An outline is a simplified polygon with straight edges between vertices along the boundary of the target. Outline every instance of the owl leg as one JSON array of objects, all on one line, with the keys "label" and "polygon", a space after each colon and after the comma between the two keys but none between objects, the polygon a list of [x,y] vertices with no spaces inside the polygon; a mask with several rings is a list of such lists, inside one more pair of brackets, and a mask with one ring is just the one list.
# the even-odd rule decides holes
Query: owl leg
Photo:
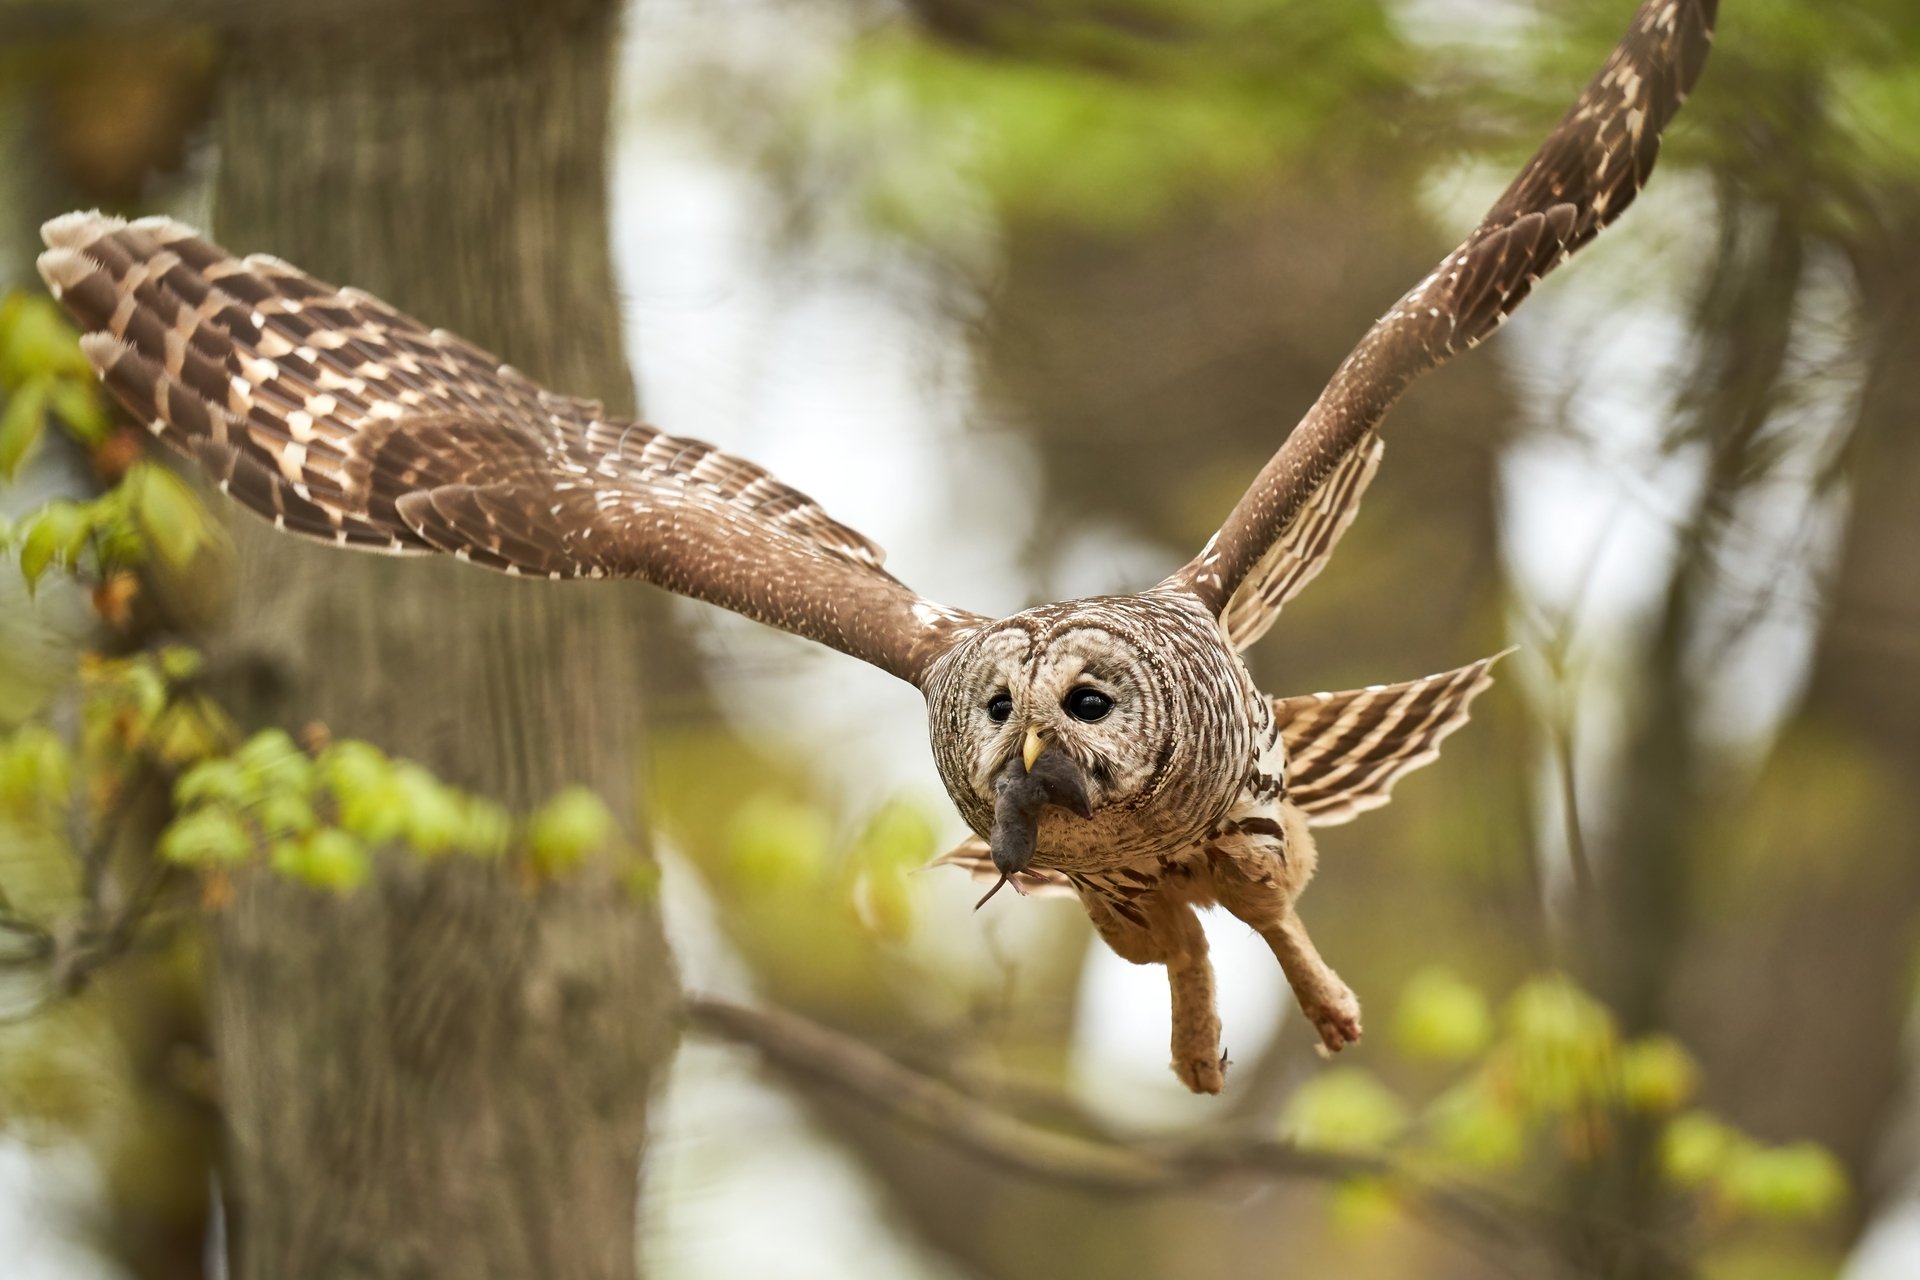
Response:
[{"label": "owl leg", "polygon": [[1223,1088],[1225,1063],[1219,1048],[1221,1028],[1215,1004],[1214,977],[1208,954],[1208,944],[1196,913],[1189,904],[1151,892],[1131,902],[1146,918],[1144,927],[1124,918],[1089,896],[1088,910],[1101,937],[1121,957],[1135,964],[1163,963],[1168,973],[1172,1002],[1171,1065],[1182,1083],[1194,1093],[1216,1094]]},{"label": "owl leg", "polygon": [[1326,1051],[1334,1053],[1359,1040],[1362,1032],[1359,1003],[1350,989],[1319,954],[1292,904],[1312,873],[1316,855],[1311,839],[1296,811],[1287,812],[1287,843],[1280,849],[1243,849],[1237,857],[1211,861],[1215,894],[1221,906],[1260,933],[1280,963],[1301,1008],[1315,1028]]},{"label": "owl leg", "polygon": [[1325,1051],[1337,1052],[1360,1039],[1362,1032],[1359,1002],[1351,990],[1319,954],[1297,913],[1289,906],[1278,921],[1269,925],[1254,924],[1277,957],[1304,1013],[1315,1026]]}]

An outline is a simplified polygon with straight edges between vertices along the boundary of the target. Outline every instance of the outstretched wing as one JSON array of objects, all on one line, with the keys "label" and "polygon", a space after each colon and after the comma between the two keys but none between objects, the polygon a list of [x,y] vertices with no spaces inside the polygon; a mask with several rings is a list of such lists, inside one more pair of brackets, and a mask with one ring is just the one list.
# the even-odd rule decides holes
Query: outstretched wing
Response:
[{"label": "outstretched wing", "polygon": [[1245,651],[1271,628],[1283,606],[1323,570],[1340,538],[1357,515],[1362,497],[1377,471],[1385,445],[1376,437],[1347,453],[1320,486],[1312,492],[1296,517],[1289,522],[1233,595],[1219,620],[1233,650]]},{"label": "outstretched wing", "polygon": [[553,394],[452,333],[430,329],[363,292],[327,285],[272,257],[237,258],[168,219],[122,222],[96,214],[70,214],[46,224],[40,274],[86,332],[81,344],[110,391],[166,443],[204,466],[224,491],[280,528],[344,546],[398,553],[443,552],[505,573],[561,578],[636,577],[823,643],[916,682],[928,663],[980,618],[926,602],[885,571],[880,548],[762,469],[701,442],[669,436],[641,423],[604,418],[597,403]]},{"label": "outstretched wing", "polygon": [[1438,757],[1440,741],[1469,721],[1471,701],[1492,684],[1490,669],[1508,650],[1454,670],[1402,683],[1334,693],[1319,693],[1272,700],[1272,707],[1287,754],[1287,798],[1315,825],[1336,825],[1389,802],[1391,788],[1400,777]]},{"label": "outstretched wing", "polygon": [[1545,273],[1562,263],[1627,208],[1649,177],[1663,130],[1683,102],[1705,64],[1718,0],[1644,0],[1620,44],[1542,146],[1466,240],[1370,329],[1201,553],[1168,581],[1191,592],[1220,617],[1236,606],[1243,591],[1269,596],[1261,583],[1274,549],[1295,537],[1295,524],[1312,517],[1317,498],[1352,468],[1351,455],[1367,450],[1387,409],[1414,378],[1491,335]]}]

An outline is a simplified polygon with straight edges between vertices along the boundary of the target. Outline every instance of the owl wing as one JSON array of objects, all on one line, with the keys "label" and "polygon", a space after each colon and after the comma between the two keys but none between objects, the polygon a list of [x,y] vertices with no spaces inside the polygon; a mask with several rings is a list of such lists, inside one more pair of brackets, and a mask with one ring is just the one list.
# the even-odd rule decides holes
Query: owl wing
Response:
[{"label": "owl wing", "polygon": [[1271,700],[1273,711],[1287,754],[1286,797],[1315,825],[1337,825],[1389,802],[1391,788],[1400,777],[1438,757],[1440,741],[1469,721],[1471,701],[1492,684],[1490,668],[1511,649],[1463,667],[1405,682],[1334,693],[1318,693]]},{"label": "owl wing", "polygon": [[1378,469],[1385,445],[1375,436],[1343,455],[1324,482],[1312,491],[1297,516],[1288,523],[1230,599],[1219,620],[1233,650],[1245,651],[1269,630],[1285,605],[1324,568],[1339,540],[1357,515],[1362,498]]},{"label": "owl wing", "polygon": [[[1304,582],[1294,567],[1303,557],[1278,551],[1292,540],[1311,548],[1316,542],[1295,530],[1318,512],[1342,507],[1324,495],[1353,476],[1353,454],[1371,452],[1376,427],[1412,379],[1477,344],[1499,327],[1539,279],[1578,250],[1629,206],[1652,172],[1662,131],[1696,82],[1710,47],[1718,0],[1644,0],[1621,42],[1545,142],[1465,241],[1388,311],[1364,337],[1200,554],[1168,581],[1189,591],[1222,618],[1240,612],[1242,630],[1259,631],[1247,620],[1277,607],[1276,593],[1264,580],[1276,573]],[[1346,499],[1349,520],[1357,488]]]},{"label": "owl wing", "polygon": [[553,394],[463,339],[425,326],[359,290],[335,288],[271,257],[237,258],[174,222],[71,214],[48,223],[38,269],[85,332],[81,345],[109,390],[163,441],[200,464],[236,501],[285,530],[345,546],[396,553],[442,552],[505,573],[560,578],[635,577],[831,646],[915,682],[932,659],[981,619],[925,601],[885,571],[880,548],[759,467],[698,441],[672,437],[637,422],[607,418],[593,402]]}]

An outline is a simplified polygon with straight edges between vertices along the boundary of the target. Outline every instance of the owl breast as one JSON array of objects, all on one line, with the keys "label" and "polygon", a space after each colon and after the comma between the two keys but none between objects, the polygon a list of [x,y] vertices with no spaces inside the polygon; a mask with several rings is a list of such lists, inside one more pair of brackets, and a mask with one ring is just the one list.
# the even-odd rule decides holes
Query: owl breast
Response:
[{"label": "owl breast", "polygon": [[[995,778],[1019,758],[1030,731],[1047,750],[1065,752],[1085,778],[1093,815],[1084,819],[1057,807],[1043,810],[1036,840],[1035,867],[1084,870],[1181,849],[1204,837],[1237,800],[1259,747],[1258,713],[1265,706],[1212,616],[1188,595],[1155,591],[1132,596],[1084,599],[1032,609],[986,626],[945,655],[924,682],[933,750],[943,782],[961,815],[978,835],[988,837],[994,822]],[[1089,723],[1074,713],[1085,706],[1074,696],[1090,687],[1111,702],[1111,709]]]}]

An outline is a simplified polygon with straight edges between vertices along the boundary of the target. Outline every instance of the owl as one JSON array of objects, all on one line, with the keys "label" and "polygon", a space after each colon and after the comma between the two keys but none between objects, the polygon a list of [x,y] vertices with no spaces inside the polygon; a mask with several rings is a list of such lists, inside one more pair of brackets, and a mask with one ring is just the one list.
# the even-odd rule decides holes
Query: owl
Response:
[{"label": "owl", "polygon": [[1312,830],[1385,803],[1397,778],[1430,760],[1490,682],[1491,657],[1422,680],[1277,699],[1257,688],[1240,656],[1327,562],[1381,462],[1380,421],[1410,380],[1489,336],[1543,277],[1626,208],[1649,176],[1663,130],[1697,78],[1711,39],[1715,0],[1645,0],[1621,42],[1544,144],[1466,239],[1371,327],[1197,557],[1141,593],[1046,604],[999,620],[926,600],[887,572],[878,546],[766,471],[709,445],[605,414],[597,403],[551,392],[456,335],[421,324],[362,291],[328,285],[271,256],[237,257],[173,221],[73,213],[46,224],[39,273],[83,329],[82,349],[110,392],[163,442],[202,467],[222,492],[285,531],[351,548],[403,555],[447,554],[499,572],[552,579],[635,578],[715,604],[874,664],[923,692],[941,782],[974,836],[944,859],[1020,890],[1077,894],[1102,939],[1129,962],[1165,965],[1172,990],[1172,1070],[1194,1092],[1220,1091],[1225,1066],[1200,907],[1221,905],[1265,938],[1327,1052],[1361,1037],[1359,1003],[1314,947],[1295,906],[1317,863]]}]

